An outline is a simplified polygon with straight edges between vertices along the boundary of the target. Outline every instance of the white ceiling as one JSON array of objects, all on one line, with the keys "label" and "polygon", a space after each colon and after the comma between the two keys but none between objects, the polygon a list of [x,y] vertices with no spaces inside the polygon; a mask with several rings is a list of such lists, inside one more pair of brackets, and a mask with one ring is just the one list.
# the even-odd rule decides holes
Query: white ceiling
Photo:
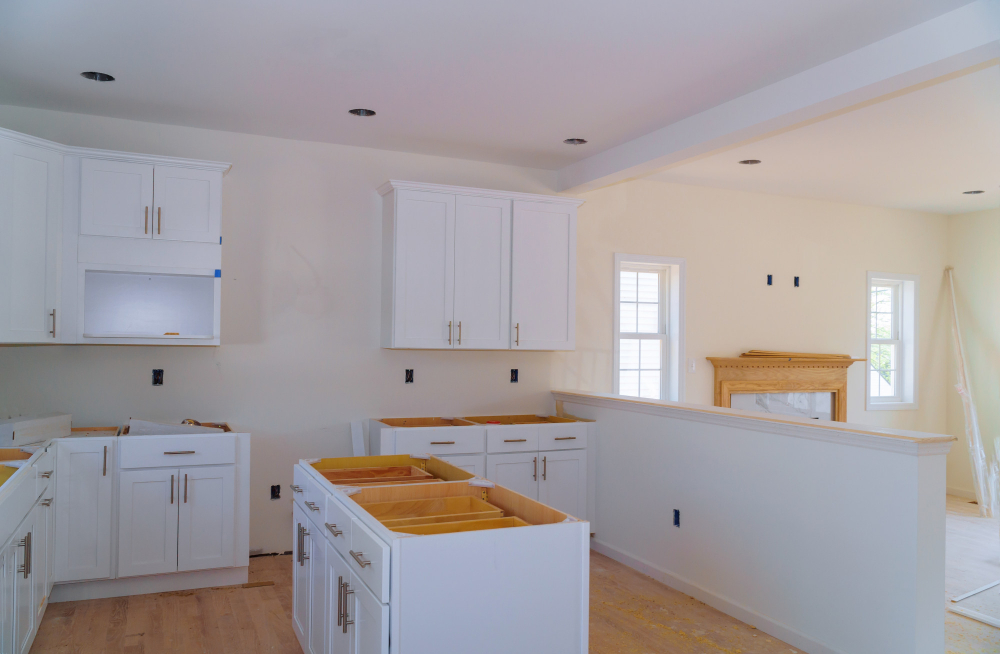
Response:
[{"label": "white ceiling", "polygon": [[[282,3],[258,0],[88,0],[9,0],[0,3],[0,103],[242,132],[427,153],[547,168],[561,167],[787,77],[965,5],[969,0],[634,0],[627,2],[584,0],[506,0],[490,2],[463,0],[297,0]],[[78,77],[84,69],[110,73],[119,81],[102,85]],[[361,120],[346,113],[355,106],[376,109],[378,116]],[[568,137],[585,137],[591,143],[575,147],[561,144]]]},{"label": "white ceiling", "polygon": [[[649,178],[664,181],[952,214],[1000,207],[1000,67],[992,65],[810,124],[673,167]],[[738,165],[743,159],[760,159],[760,165]],[[982,195],[964,195],[967,190],[985,190]]]}]

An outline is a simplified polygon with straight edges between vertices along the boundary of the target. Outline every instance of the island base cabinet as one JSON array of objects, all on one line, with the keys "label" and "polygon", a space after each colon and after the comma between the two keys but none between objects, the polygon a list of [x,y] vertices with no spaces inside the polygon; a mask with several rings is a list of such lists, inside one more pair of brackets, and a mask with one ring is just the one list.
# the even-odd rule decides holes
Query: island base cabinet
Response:
[{"label": "island base cabinet", "polygon": [[312,572],[309,531],[310,523],[297,503],[293,503],[294,554],[293,559],[293,626],[304,652],[309,650],[308,640],[310,620],[310,601],[311,595],[310,580]]},{"label": "island base cabinet", "polygon": [[347,654],[389,654],[389,606],[381,603],[358,576],[352,572],[349,587],[344,591],[347,598],[345,605],[345,620],[348,624],[349,647]]},{"label": "island base cabinet", "polygon": [[536,452],[523,452],[524,453],[491,454],[487,456],[487,479],[534,500],[538,500],[538,484],[541,455]]}]

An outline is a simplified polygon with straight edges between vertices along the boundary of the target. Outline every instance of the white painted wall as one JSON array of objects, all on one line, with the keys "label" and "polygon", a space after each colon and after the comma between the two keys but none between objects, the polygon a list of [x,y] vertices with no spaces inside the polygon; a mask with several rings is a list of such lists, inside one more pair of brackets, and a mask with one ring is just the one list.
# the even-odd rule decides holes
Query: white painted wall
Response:
[{"label": "white painted wall", "polygon": [[[976,402],[984,448],[989,461],[994,455],[994,440],[1000,433],[1000,305],[1000,208],[986,211],[950,216],[948,220],[948,263],[954,267],[954,280],[973,395]],[[964,412],[961,400],[954,388],[957,372],[950,330],[944,334],[950,365],[947,372],[946,396],[948,411],[948,433],[960,437],[948,458],[948,490],[969,498],[975,497],[971,468],[965,434]],[[947,315],[950,321],[950,307],[946,307]]]},{"label": "white painted wall", "polygon": [[[944,563],[946,442],[929,444],[852,433],[806,420],[800,425],[742,418],[735,410],[693,411],[675,406],[652,406],[599,398],[561,397],[566,413],[598,421],[597,500],[594,548],[810,653],[876,654],[939,653],[944,650]],[[680,527],[673,527],[673,509],[680,509]]]}]

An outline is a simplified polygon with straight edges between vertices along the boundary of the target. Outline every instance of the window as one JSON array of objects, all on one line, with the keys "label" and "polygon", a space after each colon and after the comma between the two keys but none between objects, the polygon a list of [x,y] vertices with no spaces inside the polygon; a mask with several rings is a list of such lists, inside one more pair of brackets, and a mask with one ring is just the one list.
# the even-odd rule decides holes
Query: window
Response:
[{"label": "window", "polygon": [[654,399],[681,400],[683,381],[681,373],[682,343],[682,312],[683,260],[673,258],[615,254],[614,339],[614,392],[621,395]]},{"label": "window", "polygon": [[916,409],[916,276],[875,273],[868,273],[868,332],[867,409]]}]

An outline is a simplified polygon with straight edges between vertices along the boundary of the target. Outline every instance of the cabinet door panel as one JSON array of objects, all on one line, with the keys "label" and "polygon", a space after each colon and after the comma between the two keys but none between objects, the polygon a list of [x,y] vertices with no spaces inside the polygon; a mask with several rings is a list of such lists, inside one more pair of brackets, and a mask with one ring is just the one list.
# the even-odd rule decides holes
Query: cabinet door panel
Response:
[{"label": "cabinet door panel", "polygon": [[587,470],[586,449],[539,452],[541,476],[539,483],[539,501],[558,510],[582,519],[586,519]]},{"label": "cabinet door panel", "polygon": [[312,525],[310,529],[310,550],[311,554],[310,587],[310,605],[309,654],[326,654],[328,629],[327,616],[327,591],[326,586],[327,570],[326,561],[327,545],[324,535],[318,527]]},{"label": "cabinet door panel", "polygon": [[33,510],[31,577],[33,589],[34,607],[36,614],[36,620],[40,622],[43,612],[44,601],[48,592],[49,546],[49,529],[51,508],[39,502]]},{"label": "cabinet door panel", "polygon": [[311,541],[308,534],[310,523],[299,505],[293,501],[293,624],[303,649],[307,649],[310,619],[310,613]]},{"label": "cabinet door panel", "polygon": [[35,624],[34,600],[30,567],[27,575],[24,571],[24,566],[28,564],[28,549],[33,539],[33,515],[31,513],[14,536],[14,556],[16,562],[14,584],[14,615],[13,619],[14,645],[13,651],[19,654],[28,652],[30,645],[29,639]]},{"label": "cabinet door panel", "polygon": [[544,350],[573,350],[575,342],[576,242],[576,208],[560,205],[515,201],[513,205],[511,312],[513,349]]},{"label": "cabinet door panel", "polygon": [[0,651],[13,650],[13,623],[15,591],[15,573],[16,543],[13,542],[6,547],[0,549]]},{"label": "cabinet door panel", "polygon": [[528,452],[529,453],[490,454],[486,456],[487,472],[487,478],[492,481],[509,489],[524,495],[532,499],[538,499],[538,481],[541,462],[537,453]]},{"label": "cabinet door panel", "polygon": [[199,468],[180,468],[178,478],[179,502],[178,570],[183,571],[233,566],[233,544],[235,521],[235,509],[234,494],[235,484],[234,467],[230,466]]},{"label": "cabinet door panel", "polygon": [[153,165],[91,159],[82,159],[81,164],[81,214],[80,233],[90,235],[144,238],[150,238],[152,234],[153,184]]},{"label": "cabinet door panel", "polygon": [[411,191],[399,191],[395,227],[395,265],[394,348],[451,348],[455,338],[449,339],[449,322],[453,321],[455,202],[454,195]]},{"label": "cabinet door panel", "polygon": [[342,588],[344,582],[350,583],[350,570],[345,560],[333,546],[327,543],[325,557],[326,578],[325,583],[325,622],[327,634],[327,651],[331,654],[348,654],[350,647],[350,628],[345,629],[343,623],[344,598]]},{"label": "cabinet door panel", "polygon": [[354,592],[348,596],[348,620],[352,620],[354,624],[347,626],[351,639],[351,647],[349,651],[353,654],[388,654],[389,636],[388,605],[380,603],[359,577],[352,573],[349,589]]},{"label": "cabinet door panel", "polygon": [[507,200],[462,196],[457,196],[455,224],[455,280],[454,295],[455,347],[467,349],[509,349],[510,309],[510,224],[511,201]]},{"label": "cabinet door panel", "polygon": [[114,471],[114,438],[81,440],[59,439],[57,443],[56,480],[56,530],[55,541],[56,553],[54,573],[55,580],[62,582],[109,578],[111,574],[112,531],[111,527],[112,505],[112,475]]},{"label": "cabinet door panel", "polygon": [[158,239],[219,243],[221,228],[221,172],[163,166],[155,166],[154,178],[155,229],[151,229],[153,238]]},{"label": "cabinet door panel", "polygon": [[6,141],[0,141],[0,342],[53,342],[57,337],[53,312],[58,304],[58,264],[62,206],[62,156],[48,150]]},{"label": "cabinet door panel", "polygon": [[120,472],[119,485],[119,525],[118,576],[123,577],[171,572],[177,571],[178,469],[164,470],[133,470]]}]

